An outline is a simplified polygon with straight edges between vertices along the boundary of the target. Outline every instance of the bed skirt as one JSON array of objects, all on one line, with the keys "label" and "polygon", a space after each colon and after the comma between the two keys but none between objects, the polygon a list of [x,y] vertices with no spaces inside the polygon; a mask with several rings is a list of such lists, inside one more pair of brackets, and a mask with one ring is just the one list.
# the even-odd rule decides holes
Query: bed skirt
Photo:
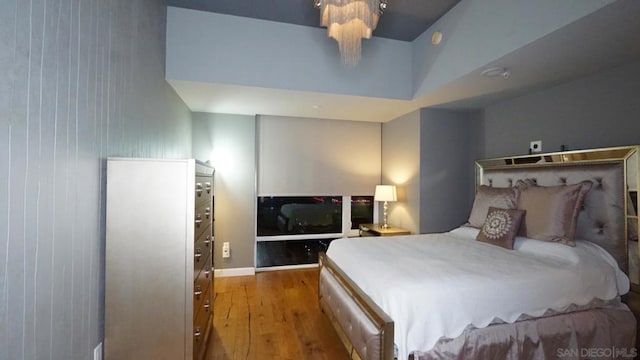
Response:
[{"label": "bed skirt", "polygon": [[599,359],[631,359],[636,355],[635,344],[636,321],[633,315],[623,304],[618,308],[602,308],[521,321],[511,324],[495,324],[485,328],[467,330],[461,335],[453,339],[440,340],[433,349],[423,353],[413,353],[413,360],[453,359]]}]

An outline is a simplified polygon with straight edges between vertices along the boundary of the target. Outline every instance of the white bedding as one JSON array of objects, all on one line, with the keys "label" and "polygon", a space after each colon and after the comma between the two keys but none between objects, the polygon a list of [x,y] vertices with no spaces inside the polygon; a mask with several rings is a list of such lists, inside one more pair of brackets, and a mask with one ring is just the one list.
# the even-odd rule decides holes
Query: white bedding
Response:
[{"label": "white bedding", "polygon": [[333,240],[326,254],[392,318],[395,324],[394,340],[398,350],[398,359],[407,359],[410,352],[430,350],[440,338],[456,338],[470,325],[482,329],[498,319],[512,324],[522,315],[540,316],[549,310],[564,311],[572,305],[586,305],[595,299],[610,300],[629,291],[629,280],[609,254],[597,245],[586,241],[578,241],[575,248],[559,244],[517,237],[512,251],[476,241],[477,228],[461,227],[448,233],[391,237],[366,237]]}]

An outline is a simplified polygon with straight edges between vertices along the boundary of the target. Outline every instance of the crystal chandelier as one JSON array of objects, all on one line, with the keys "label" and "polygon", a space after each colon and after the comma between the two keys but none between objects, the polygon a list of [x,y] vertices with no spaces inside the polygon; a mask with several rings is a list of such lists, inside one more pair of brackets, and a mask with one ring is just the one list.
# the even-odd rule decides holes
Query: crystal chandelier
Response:
[{"label": "crystal chandelier", "polygon": [[380,16],[387,7],[387,0],[314,0],[315,7],[320,9],[321,21],[321,26],[327,27],[328,36],[335,39],[338,43],[339,49],[343,63],[350,65],[355,65],[360,61],[361,55],[361,38],[371,39],[372,32],[376,27]]}]

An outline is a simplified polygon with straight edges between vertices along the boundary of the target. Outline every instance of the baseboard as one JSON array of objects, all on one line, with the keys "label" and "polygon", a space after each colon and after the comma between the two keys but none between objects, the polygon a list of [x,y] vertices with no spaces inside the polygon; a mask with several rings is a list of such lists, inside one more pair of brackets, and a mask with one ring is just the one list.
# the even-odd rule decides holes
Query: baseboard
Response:
[{"label": "baseboard", "polygon": [[256,268],[256,272],[278,271],[283,270],[292,270],[303,269],[314,268],[318,268],[318,263],[315,263],[311,264],[291,265],[281,266],[277,266],[262,268]]},{"label": "baseboard", "polygon": [[255,275],[255,268],[251,267],[246,267],[248,268],[239,268],[219,269],[215,269],[214,272],[214,276],[217,277],[225,277],[244,276],[248,276]]}]

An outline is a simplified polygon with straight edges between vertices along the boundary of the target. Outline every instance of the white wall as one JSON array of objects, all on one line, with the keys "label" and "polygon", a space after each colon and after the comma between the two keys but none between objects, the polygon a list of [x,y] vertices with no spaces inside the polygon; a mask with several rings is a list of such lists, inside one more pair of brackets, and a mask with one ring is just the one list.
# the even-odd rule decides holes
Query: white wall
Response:
[{"label": "white wall", "polygon": [[103,339],[105,158],[112,155],[127,156],[184,158],[190,156],[190,112],[164,80],[164,32],[166,9],[161,2],[153,0],[131,0],[0,1],[0,359],[91,359],[94,347]]}]

